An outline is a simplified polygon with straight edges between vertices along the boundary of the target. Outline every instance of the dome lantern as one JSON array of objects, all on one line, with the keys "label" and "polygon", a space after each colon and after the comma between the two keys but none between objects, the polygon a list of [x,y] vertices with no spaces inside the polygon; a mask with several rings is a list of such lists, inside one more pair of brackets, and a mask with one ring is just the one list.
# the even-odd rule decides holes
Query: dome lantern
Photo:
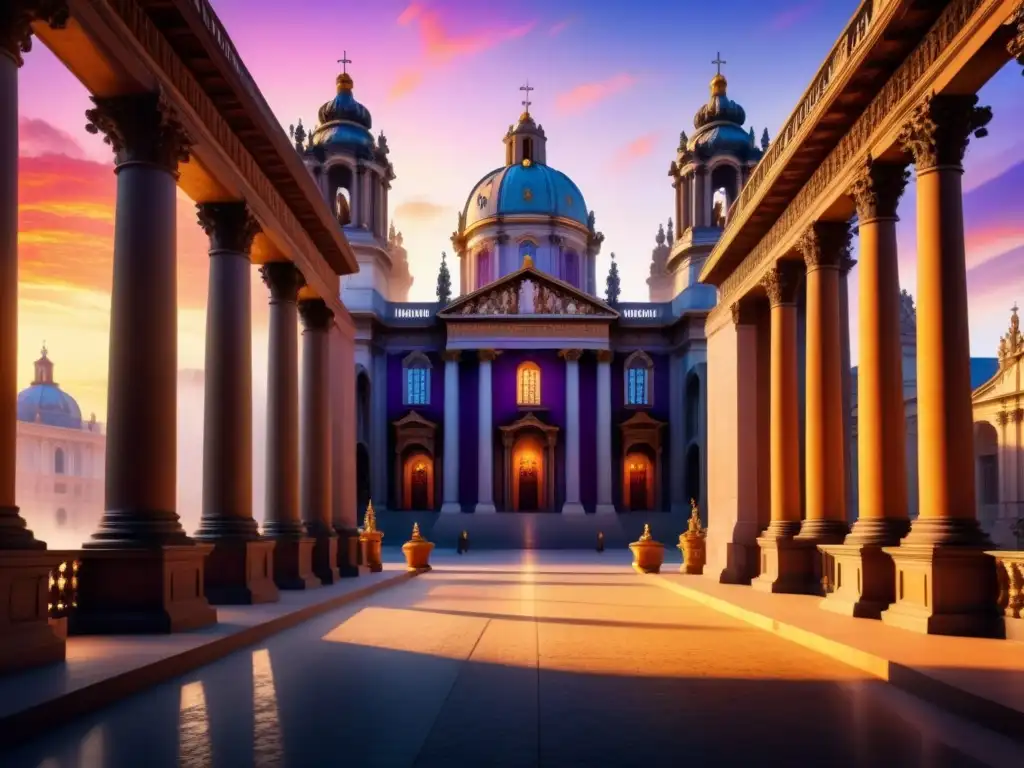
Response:
[{"label": "dome lantern", "polygon": [[542,127],[537,125],[530,113],[531,100],[529,95],[535,88],[529,85],[528,80],[526,85],[520,87],[521,91],[525,92],[525,98],[522,102],[524,109],[516,125],[510,127],[504,139],[506,147],[506,166],[521,165],[528,167],[533,164],[546,164],[546,136]]},{"label": "dome lantern", "polygon": [[48,351],[44,343],[40,358],[34,363],[34,379],[30,386],[19,393],[17,399],[17,417],[19,421],[71,429],[82,429],[83,425],[81,412],[78,404],[72,396],[62,390],[53,380],[53,363],[48,356]]},{"label": "dome lantern", "polygon": [[336,96],[321,106],[318,112],[318,124],[311,134],[309,147],[348,147],[368,156],[374,152],[375,146],[372,130],[372,117],[370,111],[355,99],[353,94],[354,82],[347,70],[347,64],[351,62],[345,53],[338,62],[343,65],[343,72],[336,77]]}]

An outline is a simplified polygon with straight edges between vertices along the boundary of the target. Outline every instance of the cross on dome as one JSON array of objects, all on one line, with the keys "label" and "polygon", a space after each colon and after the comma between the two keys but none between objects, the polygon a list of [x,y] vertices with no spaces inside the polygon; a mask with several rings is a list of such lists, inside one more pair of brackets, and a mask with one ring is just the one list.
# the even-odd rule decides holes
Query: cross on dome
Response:
[{"label": "cross on dome", "polygon": [[720,52],[716,52],[716,59],[711,62],[711,63],[716,65],[717,69],[717,74],[721,76],[721,65],[729,63],[726,61],[721,59],[721,55]]},{"label": "cross on dome", "polygon": [[527,78],[526,84],[518,89],[526,93],[526,97],[522,104],[525,108],[526,113],[529,114],[529,108],[532,103],[530,99],[530,94],[535,88],[531,87]]},{"label": "cross on dome", "polygon": [[343,64],[343,74],[347,74],[347,64],[353,61],[347,58],[347,50],[343,50],[343,57],[336,62]]}]

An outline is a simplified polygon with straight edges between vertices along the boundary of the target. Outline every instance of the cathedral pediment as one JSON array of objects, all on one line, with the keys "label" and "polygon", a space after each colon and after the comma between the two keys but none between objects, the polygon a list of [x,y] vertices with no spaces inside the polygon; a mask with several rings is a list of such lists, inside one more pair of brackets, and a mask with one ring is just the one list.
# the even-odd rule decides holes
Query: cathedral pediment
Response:
[{"label": "cathedral pediment", "polygon": [[517,318],[546,318],[557,317],[561,319],[578,318],[588,320],[612,320],[618,317],[618,313],[606,303],[581,291],[573,286],[539,271],[529,265],[455,301],[437,314],[445,320],[476,319],[489,317],[506,319]]}]

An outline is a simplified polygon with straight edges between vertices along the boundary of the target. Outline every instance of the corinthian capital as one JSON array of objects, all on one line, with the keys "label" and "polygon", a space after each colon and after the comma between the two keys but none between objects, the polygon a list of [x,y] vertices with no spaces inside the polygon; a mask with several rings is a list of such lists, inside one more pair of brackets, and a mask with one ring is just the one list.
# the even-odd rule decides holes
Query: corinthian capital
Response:
[{"label": "corinthian capital", "polygon": [[803,257],[808,270],[824,268],[840,269],[849,254],[852,235],[848,222],[835,222],[819,221],[812,224],[797,241],[797,249]]},{"label": "corinthian capital", "polygon": [[23,55],[31,52],[32,42],[31,23],[36,22],[43,22],[56,29],[63,29],[69,17],[68,0],[5,0],[0,6],[0,53],[9,56],[19,68],[23,63]]},{"label": "corinthian capital", "polygon": [[264,282],[270,290],[272,303],[281,302],[296,302],[300,290],[305,283],[303,275],[295,265],[287,261],[269,262],[260,267],[260,273]]},{"label": "corinthian capital", "polygon": [[327,330],[334,317],[333,311],[328,307],[323,299],[316,298],[312,299],[304,299],[298,302],[298,309],[303,328],[309,331],[320,331]]},{"label": "corinthian capital", "polygon": [[771,307],[793,304],[796,300],[796,292],[798,281],[798,275],[795,263],[779,261],[765,273],[761,280],[761,284],[767,294]]},{"label": "corinthian capital", "polygon": [[854,199],[859,221],[863,223],[880,218],[896,218],[899,201],[905,189],[910,177],[909,171],[904,165],[896,163],[881,163],[868,156],[856,177],[851,188],[851,194]]},{"label": "corinthian capital", "polygon": [[244,202],[197,203],[197,216],[198,222],[210,239],[210,251],[221,250],[249,254],[255,236],[261,231],[260,225]]},{"label": "corinthian capital", "polygon": [[1024,66],[1024,1],[1018,3],[1008,23],[1012,30],[1013,35],[1007,45],[1007,49],[1011,56],[1015,58],[1018,63]]},{"label": "corinthian capital", "polygon": [[96,107],[85,112],[88,122],[85,129],[92,134],[102,134],[105,142],[114,150],[116,166],[128,163],[144,163],[155,165],[176,175],[179,163],[187,163],[192,142],[177,118],[175,111],[158,92],[107,98],[91,97]]},{"label": "corinthian capital", "polygon": [[972,95],[931,94],[914,110],[908,122],[899,133],[898,141],[906,151],[913,155],[918,171],[933,169],[939,166],[961,166],[971,134],[981,139],[987,135],[986,125],[992,118],[991,107],[977,107],[978,96]]}]

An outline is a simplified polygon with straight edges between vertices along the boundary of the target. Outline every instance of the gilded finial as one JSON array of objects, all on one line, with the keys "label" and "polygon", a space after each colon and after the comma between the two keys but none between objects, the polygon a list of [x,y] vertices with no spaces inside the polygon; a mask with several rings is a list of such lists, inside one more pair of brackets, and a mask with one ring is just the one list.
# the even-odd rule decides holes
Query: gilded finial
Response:
[{"label": "gilded finial", "polygon": [[524,255],[522,266],[523,269],[530,268],[534,267],[533,257],[528,253]]},{"label": "gilded finial", "polygon": [[347,58],[347,51],[343,51],[343,57],[337,61],[343,66],[343,72],[337,76],[336,82],[338,94],[346,90],[351,90],[353,86],[353,81],[351,77],[347,72],[347,65],[353,61]]},{"label": "gilded finial", "polygon": [[704,530],[700,518],[698,508],[694,499],[691,497],[691,514],[688,525],[688,532],[690,533],[703,535]]},{"label": "gilded finial", "polygon": [[423,539],[419,528],[418,523],[414,523],[412,531],[411,540],[414,541],[422,541]]},{"label": "gilded finial", "polygon": [[645,522],[643,532],[638,541],[648,541],[652,540],[652,536],[649,524]]},{"label": "gilded finial", "polygon": [[372,504],[372,500],[369,500],[364,519],[364,533],[377,532],[375,512]]},{"label": "gilded finial", "polygon": [[727,81],[721,72],[721,65],[728,63],[722,59],[719,51],[716,56],[716,59],[711,62],[716,65],[717,71],[711,82],[711,96],[725,96],[727,88]]}]

